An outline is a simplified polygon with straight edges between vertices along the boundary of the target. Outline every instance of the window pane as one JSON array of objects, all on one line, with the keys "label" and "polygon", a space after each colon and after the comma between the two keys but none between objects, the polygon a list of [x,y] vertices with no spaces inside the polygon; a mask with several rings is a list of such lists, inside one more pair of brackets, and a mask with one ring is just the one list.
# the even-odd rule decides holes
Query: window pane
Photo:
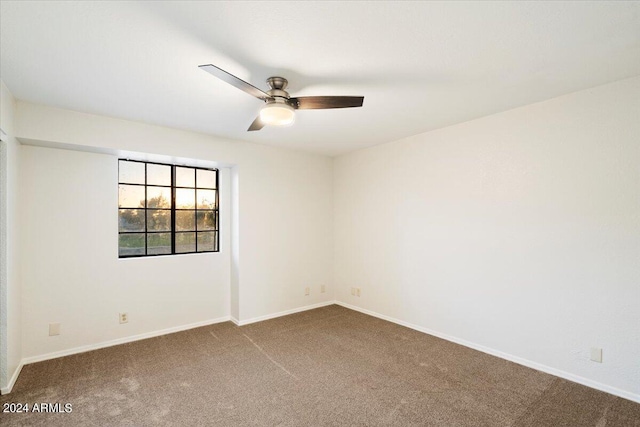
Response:
[{"label": "window pane", "polygon": [[215,243],[215,232],[197,232],[198,246],[198,252],[212,251],[216,250]]},{"label": "window pane", "polygon": [[195,233],[176,233],[176,253],[195,252]]},{"label": "window pane", "polygon": [[145,193],[145,186],[127,185],[119,185],[119,207],[130,208],[137,208],[144,207]]},{"label": "window pane", "polygon": [[156,254],[171,254],[171,233],[153,233],[147,235],[147,251],[149,255]]},{"label": "window pane", "polygon": [[145,255],[145,236],[142,232],[142,234],[123,234],[119,235],[119,256]]},{"label": "window pane", "polygon": [[195,190],[189,189],[176,189],[176,208],[181,209],[191,209],[195,208]]},{"label": "window pane", "polygon": [[195,231],[195,210],[188,210],[186,211],[176,211],[176,231]]},{"label": "window pane", "polygon": [[202,252],[218,251],[219,216],[217,203],[218,171],[185,166],[166,165],[132,161],[119,159],[119,197],[118,201],[119,257],[185,253]]},{"label": "window pane", "polygon": [[122,183],[141,184],[145,184],[145,163],[127,161],[119,160],[119,182]]},{"label": "window pane", "polygon": [[176,186],[181,187],[195,187],[195,169],[189,168],[180,167],[176,167]]},{"label": "window pane", "polygon": [[197,209],[214,209],[216,208],[215,204],[216,200],[216,190],[205,190],[197,189]]},{"label": "window pane", "polygon": [[119,232],[133,232],[137,231],[144,232],[145,230],[144,209],[119,209]]},{"label": "window pane", "polygon": [[171,208],[171,189],[163,187],[156,187],[149,186],[147,189],[147,208]]},{"label": "window pane", "polygon": [[147,210],[147,231],[171,231],[171,210]]},{"label": "window pane", "polygon": [[213,188],[213,189],[217,188],[216,183],[216,172],[214,171],[204,170],[198,169],[196,170],[197,178],[197,187],[200,188]]},{"label": "window pane", "polygon": [[197,231],[212,230],[216,230],[216,211],[197,211]]},{"label": "window pane", "polygon": [[147,164],[147,185],[156,185],[171,186],[171,167],[167,165]]}]

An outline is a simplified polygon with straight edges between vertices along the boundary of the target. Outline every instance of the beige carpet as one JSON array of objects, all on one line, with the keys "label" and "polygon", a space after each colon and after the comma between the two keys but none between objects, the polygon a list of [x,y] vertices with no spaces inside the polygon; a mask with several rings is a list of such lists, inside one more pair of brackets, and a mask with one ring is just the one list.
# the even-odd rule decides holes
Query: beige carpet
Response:
[{"label": "beige carpet", "polygon": [[640,426],[640,405],[427,335],[334,305],[242,327],[228,322],[25,366],[11,394],[0,398],[2,402],[23,402],[72,403],[72,413],[0,414],[2,426],[313,426],[555,426]]}]

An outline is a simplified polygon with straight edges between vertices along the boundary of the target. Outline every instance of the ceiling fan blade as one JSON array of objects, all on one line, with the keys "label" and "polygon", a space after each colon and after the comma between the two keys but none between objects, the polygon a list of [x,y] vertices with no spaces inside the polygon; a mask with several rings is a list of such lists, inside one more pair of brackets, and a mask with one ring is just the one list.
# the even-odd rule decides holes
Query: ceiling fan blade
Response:
[{"label": "ceiling fan blade", "polygon": [[252,123],[248,129],[248,131],[257,131],[262,129],[265,125],[261,120],[259,114],[258,116]]},{"label": "ceiling fan blade", "polygon": [[257,98],[264,100],[269,100],[273,98],[266,93],[247,82],[211,64],[207,64],[203,65],[200,65],[199,68],[228,83],[244,91]]},{"label": "ceiling fan blade", "polygon": [[364,96],[359,96],[355,97],[351,96],[311,96],[309,97],[303,97],[291,98],[290,100],[293,104],[294,108],[301,109],[327,109],[340,108],[361,107],[363,104]]}]

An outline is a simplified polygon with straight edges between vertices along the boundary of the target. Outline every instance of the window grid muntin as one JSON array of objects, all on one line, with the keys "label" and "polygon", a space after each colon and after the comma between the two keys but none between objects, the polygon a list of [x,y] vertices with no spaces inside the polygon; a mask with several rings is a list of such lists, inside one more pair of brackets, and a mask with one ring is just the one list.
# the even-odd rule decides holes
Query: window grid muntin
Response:
[{"label": "window grid muntin", "polygon": [[[139,255],[118,255],[119,258],[129,258],[174,255],[181,255],[199,253],[211,253],[220,251],[219,208],[219,169],[179,165],[124,159],[119,159],[119,165],[123,162],[135,162],[144,164],[144,184],[136,183],[120,182],[120,175],[118,181],[118,185],[131,185],[144,186],[145,190],[144,208],[122,208],[118,207],[118,212],[122,209],[139,209],[144,211],[144,232],[138,231],[118,231],[118,235],[136,234],[140,234],[144,235],[144,250],[145,254]],[[153,164],[167,166],[171,167],[171,186],[154,184],[152,187],[171,188],[171,208],[148,208],[147,197],[148,180],[147,169],[147,164]],[[147,212],[150,210],[170,210],[171,214],[171,225],[172,229],[169,231],[148,231],[148,219]],[[163,254],[148,254],[148,234],[170,233],[171,237],[171,253]],[[176,208],[176,190],[181,188],[186,189],[192,189],[196,194],[195,205],[193,209],[182,209]],[[190,231],[176,231],[176,211],[194,210],[194,229]],[[195,238],[195,251],[191,252],[176,252],[176,234],[181,233],[193,233]],[[198,209],[197,190],[215,190],[215,205],[214,209]],[[182,186],[176,186],[176,171],[177,167],[193,169],[194,173],[194,187]],[[213,230],[198,230],[197,217],[198,211],[208,211],[213,213],[214,217]],[[198,187],[197,178],[197,170],[202,170],[215,172],[215,187]],[[198,232],[203,233],[213,233],[213,250],[198,251]]]}]

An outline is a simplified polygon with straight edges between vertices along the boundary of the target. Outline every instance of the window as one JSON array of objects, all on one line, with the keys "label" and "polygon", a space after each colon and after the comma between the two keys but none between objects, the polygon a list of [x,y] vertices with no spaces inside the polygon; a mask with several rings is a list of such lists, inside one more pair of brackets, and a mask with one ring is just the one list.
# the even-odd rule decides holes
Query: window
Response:
[{"label": "window", "polygon": [[119,160],[119,199],[118,203],[119,243],[119,258],[210,252],[219,252],[218,170],[138,161]]}]

